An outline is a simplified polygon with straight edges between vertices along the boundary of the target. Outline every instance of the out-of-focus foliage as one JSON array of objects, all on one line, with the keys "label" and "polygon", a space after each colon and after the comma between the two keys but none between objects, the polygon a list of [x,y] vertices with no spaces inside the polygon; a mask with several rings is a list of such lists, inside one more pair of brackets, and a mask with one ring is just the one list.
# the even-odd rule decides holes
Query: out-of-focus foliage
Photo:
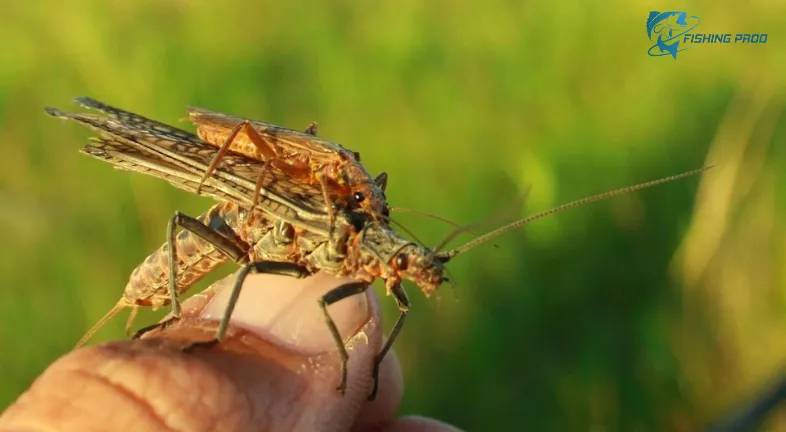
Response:
[{"label": "out-of-focus foliage", "polygon": [[[190,104],[297,128],[318,120],[321,135],[359,151],[371,172],[389,171],[389,202],[467,223],[499,211],[532,186],[520,216],[583,196],[713,163],[718,167],[702,176],[547,218],[451,262],[459,301],[444,287],[441,302],[427,301],[412,289],[413,312],[396,350],[404,366],[407,390],[401,412],[434,416],[470,430],[505,430],[506,425],[530,430],[579,431],[693,430],[720,414],[773,378],[786,357],[786,173],[786,123],[783,111],[786,70],[786,2],[682,2],[680,7],[702,18],[702,32],[769,32],[767,45],[705,45],[680,53],[677,59],[648,57],[645,21],[650,11],[670,7],[663,2],[552,2],[474,1],[323,2],[53,1],[6,2],[0,17],[0,218],[3,242],[0,251],[0,370],[0,407],[11,403],[50,362],[69,350],[82,333],[117,300],[133,267],[163,241],[166,221],[175,209],[198,215],[211,202],[179,191],[156,179],[120,173],[76,153],[90,132],[45,116],[45,104],[71,109],[70,98],[84,94],[174,125]],[[412,216],[396,217],[432,245],[450,228]],[[120,337],[124,319],[117,319],[98,338]],[[786,427],[782,417],[770,422],[771,431]]]}]

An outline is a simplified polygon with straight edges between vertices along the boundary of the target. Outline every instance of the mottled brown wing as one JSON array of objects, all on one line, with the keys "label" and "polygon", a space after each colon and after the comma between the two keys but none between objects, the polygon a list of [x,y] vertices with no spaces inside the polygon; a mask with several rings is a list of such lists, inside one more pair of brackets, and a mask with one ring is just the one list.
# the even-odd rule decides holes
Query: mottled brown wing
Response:
[{"label": "mottled brown wing", "polygon": [[[47,112],[51,115],[76,121],[86,125],[101,133],[107,133],[127,140],[130,145],[151,153],[158,154],[163,158],[189,169],[196,173],[204,174],[210,162],[217,152],[214,146],[209,145],[193,134],[102,103],[89,98],[75,98],[79,105],[101,111],[110,116],[76,113],[65,113],[52,108],[47,108]],[[230,178],[239,183],[245,182],[250,183],[255,182],[262,164],[247,165],[248,159],[240,156],[230,155],[222,158],[226,165],[237,168],[223,171],[223,178]]]},{"label": "mottled brown wing", "polygon": [[[91,142],[80,151],[89,156],[109,162],[118,170],[137,172],[164,179],[177,188],[190,192],[194,191],[200,180],[200,176],[190,172],[177,165],[132,147],[124,140],[109,136],[97,138],[91,138]],[[260,196],[258,207],[262,210],[274,216],[299,226],[303,226],[313,231],[328,233],[328,227],[326,223],[303,217],[304,214],[309,214],[312,210],[299,208],[274,201],[264,196]],[[226,182],[211,179],[202,186],[201,194],[222,201],[227,200],[246,207],[250,206],[253,191],[241,186]]]},{"label": "mottled brown wing", "polygon": [[195,107],[188,107],[189,118],[197,127],[202,126],[225,129],[227,137],[233,128],[242,122],[248,120],[254,129],[258,131],[263,138],[276,143],[284,149],[286,153],[295,152],[308,155],[313,158],[317,158],[323,161],[355,159],[354,154],[339,144],[311,135],[291,129],[262,122],[229,115]]},{"label": "mottled brown wing", "polygon": [[[109,117],[87,114],[68,114],[52,108],[45,109],[51,115],[79,122],[99,132],[101,140],[84,148],[84,153],[112,162],[121,169],[136,170],[166,179],[180,188],[195,192],[198,181],[217,152],[216,148],[205,143],[194,134],[85,98],[78,98],[78,103],[108,113]],[[249,205],[260,171],[266,169],[265,182],[260,194],[267,201],[290,207],[301,215],[300,220],[324,221],[328,218],[321,190],[311,185],[296,183],[281,172],[271,167],[265,167],[263,163],[238,156],[227,155],[215,176],[207,181],[212,190],[222,193],[216,199],[228,199],[241,205]],[[181,182],[171,181],[174,177],[182,178]]]}]

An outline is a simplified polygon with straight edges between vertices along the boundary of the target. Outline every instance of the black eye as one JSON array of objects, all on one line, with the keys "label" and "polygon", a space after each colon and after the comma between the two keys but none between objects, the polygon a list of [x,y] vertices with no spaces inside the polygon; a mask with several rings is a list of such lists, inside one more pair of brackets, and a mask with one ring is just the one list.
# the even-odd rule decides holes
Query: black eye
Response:
[{"label": "black eye", "polygon": [[355,192],[353,195],[354,200],[359,203],[363,201],[365,199],[365,195],[361,192],[357,191],[359,192]]},{"label": "black eye", "polygon": [[388,207],[384,207],[382,210],[382,215],[387,218],[389,218],[390,214],[390,211]]},{"label": "black eye", "polygon": [[406,270],[406,269],[408,265],[408,259],[407,255],[403,254],[400,254],[396,256],[395,261],[395,266],[396,266],[398,270]]}]

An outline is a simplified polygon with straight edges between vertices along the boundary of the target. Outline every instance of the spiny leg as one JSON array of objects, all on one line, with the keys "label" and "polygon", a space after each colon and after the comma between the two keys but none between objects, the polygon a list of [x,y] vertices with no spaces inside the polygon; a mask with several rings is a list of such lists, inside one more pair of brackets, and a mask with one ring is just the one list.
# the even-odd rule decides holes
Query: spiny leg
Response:
[{"label": "spiny leg", "polygon": [[[334,226],[335,218],[333,209],[333,205],[328,195],[327,188],[327,184],[323,175],[317,174],[317,179],[319,180],[327,210],[330,223],[330,233],[332,234]],[[317,123],[313,122],[305,129],[304,133],[309,135],[316,136],[317,134]]]},{"label": "spiny leg", "polygon": [[245,120],[236,126],[231,131],[217,153],[214,157],[205,173],[201,179],[195,193],[199,194],[202,186],[205,181],[216,169],[221,159],[229,149],[237,136],[241,131],[245,133],[248,138],[253,142],[258,152],[266,161],[278,157],[275,147],[269,144],[251,125],[249,120]]},{"label": "spiny leg", "polygon": [[197,348],[209,348],[220,342],[225,336],[234,309],[239,298],[243,283],[249,274],[260,273],[290,276],[297,278],[302,278],[311,275],[305,267],[292,263],[284,262],[262,261],[246,264],[239,273],[233,286],[227,306],[220,322],[214,339],[207,341],[190,343],[181,349],[185,352],[189,352]]},{"label": "spiny leg", "polygon": [[[209,226],[194,218],[179,212],[175,212],[167,227],[167,243],[170,263],[169,268],[169,291],[172,307],[172,316],[164,321],[142,328],[133,335],[132,339],[138,339],[144,334],[155,329],[164,329],[180,319],[181,310],[176,283],[177,269],[177,261],[175,241],[176,237],[175,233],[178,226],[192,233],[215,247],[236,262],[241,262],[246,259],[246,248],[238,242],[233,240],[222,234],[220,229]],[[231,229],[224,224],[222,228],[226,231]]]},{"label": "spiny leg", "polygon": [[318,302],[320,308],[329,330],[336,344],[341,360],[342,378],[337,390],[343,395],[346,389],[348,369],[348,360],[349,356],[339,331],[335,323],[327,310],[327,306],[354,295],[363,293],[370,286],[366,283],[356,282],[346,284],[333,289],[325,294]]},{"label": "spiny leg", "polygon": [[269,168],[270,168],[271,162],[268,160],[260,171],[256,184],[252,200],[252,204],[250,208],[251,213],[255,209],[258,203],[261,192],[265,178]]},{"label": "spiny leg", "polygon": [[[251,210],[253,211],[258,203],[263,183],[264,183],[264,178],[271,164],[271,160],[267,160],[263,168],[260,172],[255,188],[254,194],[252,199],[252,203]],[[309,135],[316,136],[317,132],[317,123],[313,122],[305,129],[304,133]]]},{"label": "spiny leg", "polygon": [[[256,207],[259,202],[259,195],[262,191],[262,186],[265,180],[265,175],[270,168],[271,160],[265,161],[265,165],[259,173],[259,177],[257,177],[257,183],[254,189],[254,196],[251,200],[251,210],[253,211]],[[313,136],[317,136],[317,123],[311,122],[303,133]]]},{"label": "spiny leg", "polygon": [[379,369],[382,361],[390,349],[397,338],[402,328],[408,314],[410,306],[409,300],[405,291],[401,283],[397,283],[391,288],[391,292],[397,304],[400,314],[385,344],[376,357],[375,357],[372,375],[373,381],[373,388],[367,400],[375,400],[378,389]]}]

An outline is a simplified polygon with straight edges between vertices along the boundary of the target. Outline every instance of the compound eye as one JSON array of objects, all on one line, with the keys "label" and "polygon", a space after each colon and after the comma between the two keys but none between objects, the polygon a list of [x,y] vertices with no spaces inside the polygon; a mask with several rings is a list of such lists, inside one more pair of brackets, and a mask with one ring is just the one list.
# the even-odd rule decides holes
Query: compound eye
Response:
[{"label": "compound eye", "polygon": [[365,196],[362,192],[356,191],[358,192],[354,192],[353,197],[356,202],[359,203],[363,202],[365,198]]},{"label": "compound eye", "polygon": [[406,270],[408,265],[408,256],[405,254],[400,254],[396,256],[395,261],[395,266],[396,266],[398,270]]}]

